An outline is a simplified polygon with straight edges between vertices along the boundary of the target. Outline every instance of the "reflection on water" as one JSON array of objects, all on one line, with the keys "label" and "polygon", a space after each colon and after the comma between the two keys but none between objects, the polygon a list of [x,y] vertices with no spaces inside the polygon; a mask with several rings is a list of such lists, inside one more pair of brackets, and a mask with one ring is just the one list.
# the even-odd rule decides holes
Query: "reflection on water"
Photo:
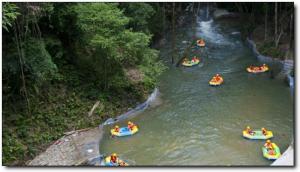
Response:
[{"label": "reflection on water", "polygon": [[[198,22],[197,31],[197,36],[206,39],[207,46],[204,51],[208,56],[204,56],[195,48],[193,53],[200,55],[203,59],[202,65],[191,68],[178,68],[172,67],[161,76],[159,87],[161,94],[160,105],[146,110],[141,114],[130,119],[140,126],[140,132],[131,137],[110,139],[108,130],[111,126],[107,126],[105,135],[100,147],[101,153],[110,153],[115,152],[132,165],[267,165],[272,162],[263,158],[261,150],[264,141],[255,141],[247,140],[242,137],[242,130],[248,125],[259,130],[262,126],[272,130],[275,136],[272,140],[284,151],[291,141],[293,130],[293,104],[289,89],[282,80],[270,79],[268,73],[256,75],[248,74],[244,69],[250,64],[259,64],[248,48],[244,46],[239,37],[231,32],[233,28],[210,21]],[[190,41],[195,31],[192,27],[178,29],[177,47],[185,46],[184,41]],[[225,82],[221,87],[208,87],[208,82],[215,73],[219,73],[224,76]],[[161,56],[170,60],[170,44],[166,44],[161,50]],[[277,64],[268,64],[275,69]],[[123,121],[117,125],[127,125]]]}]

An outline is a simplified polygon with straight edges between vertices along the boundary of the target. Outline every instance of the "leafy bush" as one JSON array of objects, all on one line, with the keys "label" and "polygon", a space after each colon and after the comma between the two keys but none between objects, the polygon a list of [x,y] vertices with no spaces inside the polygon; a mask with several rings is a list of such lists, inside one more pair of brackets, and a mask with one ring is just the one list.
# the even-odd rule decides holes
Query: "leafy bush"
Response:
[{"label": "leafy bush", "polygon": [[261,44],[258,44],[258,51],[262,54],[266,56],[269,56],[275,58],[283,58],[284,56],[284,52],[280,51],[280,49],[275,47],[274,43],[272,42],[265,42]]}]

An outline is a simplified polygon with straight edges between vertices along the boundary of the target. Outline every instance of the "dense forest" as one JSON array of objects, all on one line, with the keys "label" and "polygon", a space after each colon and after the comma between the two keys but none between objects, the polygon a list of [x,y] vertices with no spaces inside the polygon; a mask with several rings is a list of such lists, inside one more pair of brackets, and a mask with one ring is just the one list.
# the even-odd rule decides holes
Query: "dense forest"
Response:
[{"label": "dense forest", "polygon": [[245,2],[241,3],[233,2],[231,3],[217,3],[217,7],[226,9],[231,12],[238,13],[239,17],[241,17],[241,21],[242,25],[240,27],[244,38],[248,37],[256,42],[258,50],[263,54],[276,58],[282,58],[280,59],[288,58],[293,59],[294,54],[294,3],[292,2],[251,2]]},{"label": "dense forest", "polygon": [[[151,48],[153,44],[162,37],[163,31],[167,29],[172,17],[172,4],[168,3],[28,3],[3,3],[2,11],[3,47],[3,63],[2,67],[3,77],[3,164],[24,164],[26,160],[31,159],[52,142],[62,136],[64,132],[89,127],[95,127],[108,118],[123,113],[145,99],[155,86],[159,75],[166,68],[158,58],[159,54],[158,50]],[[101,101],[99,106],[90,116],[88,113],[96,101]],[[178,13],[184,8],[185,4],[176,7]]]},{"label": "dense forest", "polygon": [[[95,127],[107,119],[123,113],[145,99],[156,86],[159,75],[167,68],[159,58],[159,51],[153,47],[164,35],[166,31],[175,29],[181,15],[190,7],[193,14],[197,15],[199,8],[208,3],[86,3],[40,3],[34,2],[12,3],[4,2],[2,6],[2,74],[2,98],[3,136],[2,141],[3,155],[3,164],[10,165],[22,165],[42,151],[54,141],[62,136],[68,131],[91,127]],[[262,52],[271,53],[275,58],[283,52],[277,49],[281,42],[288,42],[289,50],[293,50],[294,42],[294,18],[293,3],[211,3],[211,9],[218,7],[241,14],[248,20],[241,28],[243,34],[247,36],[255,34],[256,27],[263,26],[264,32],[260,48]],[[92,114],[88,113],[97,101],[101,102]],[[173,34],[173,43],[177,36]]]}]

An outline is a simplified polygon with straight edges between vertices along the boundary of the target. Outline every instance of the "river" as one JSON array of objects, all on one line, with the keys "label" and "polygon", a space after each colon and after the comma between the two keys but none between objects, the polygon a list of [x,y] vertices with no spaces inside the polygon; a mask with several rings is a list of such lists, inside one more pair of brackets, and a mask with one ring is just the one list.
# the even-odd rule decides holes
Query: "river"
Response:
[{"label": "river", "polygon": [[[263,127],[273,131],[274,137],[272,141],[278,145],[282,152],[288,148],[293,136],[294,113],[293,108],[294,102],[288,86],[282,79],[271,79],[269,73],[253,75],[246,72],[245,68],[251,64],[261,64],[243,42],[233,26],[209,19],[204,21],[199,19],[196,25],[185,25],[177,28],[176,46],[182,53],[189,43],[195,36],[204,38],[207,45],[203,51],[195,46],[190,54],[199,56],[203,59],[200,65],[189,68],[177,67],[170,65],[171,57],[171,38],[167,37],[167,43],[160,48],[161,56],[169,68],[160,78],[159,88],[160,92],[160,105],[147,109],[138,115],[129,119],[140,126],[140,131],[135,136],[120,138],[110,138],[109,133],[110,126],[105,127],[105,134],[100,144],[101,153],[108,154],[115,152],[123,159],[132,165],[145,166],[161,166],[186,165],[212,166],[243,165],[252,166],[269,165],[273,162],[264,158],[261,151],[264,141],[247,140],[242,137],[242,130],[248,125],[255,129]],[[221,74],[224,78],[224,84],[218,87],[208,86],[208,82],[215,73]],[[126,125],[126,120],[117,124],[121,126]],[[274,69],[278,69],[277,65],[268,63]]]}]

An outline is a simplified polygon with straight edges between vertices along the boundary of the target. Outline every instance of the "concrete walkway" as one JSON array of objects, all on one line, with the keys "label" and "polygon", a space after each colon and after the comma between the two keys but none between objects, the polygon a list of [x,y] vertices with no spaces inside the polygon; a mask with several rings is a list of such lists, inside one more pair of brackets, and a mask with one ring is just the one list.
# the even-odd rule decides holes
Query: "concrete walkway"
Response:
[{"label": "concrete walkway", "polygon": [[46,151],[40,154],[27,164],[29,166],[74,166],[81,165],[97,157],[100,155],[99,148],[99,143],[102,138],[103,132],[103,127],[102,126],[95,128],[69,132],[49,147],[48,147]]},{"label": "concrete walkway", "polygon": [[282,156],[271,164],[271,166],[294,166],[294,150],[292,146],[290,146],[282,155]]}]

